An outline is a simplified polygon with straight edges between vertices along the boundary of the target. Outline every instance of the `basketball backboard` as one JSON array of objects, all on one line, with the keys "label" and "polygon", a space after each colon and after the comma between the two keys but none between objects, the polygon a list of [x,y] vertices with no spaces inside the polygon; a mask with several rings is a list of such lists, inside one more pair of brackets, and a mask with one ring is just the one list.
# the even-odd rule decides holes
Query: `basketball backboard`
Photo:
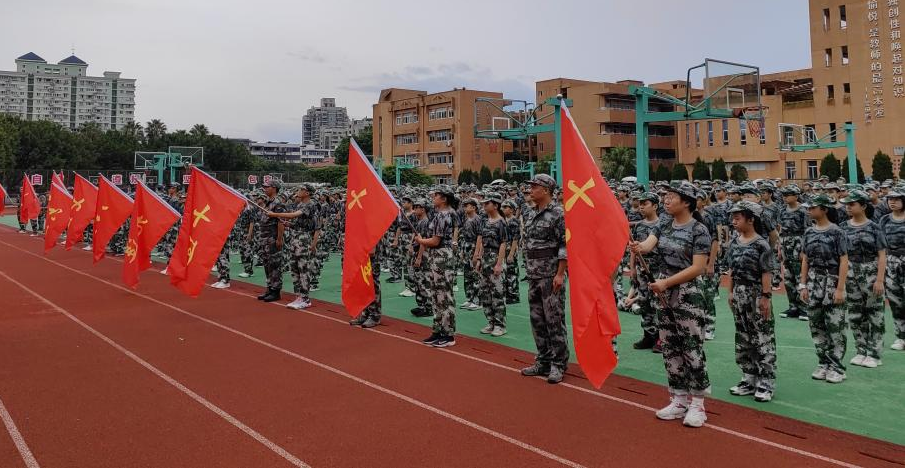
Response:
[{"label": "basketball backboard", "polygon": [[139,170],[148,170],[157,169],[157,162],[160,156],[166,156],[166,153],[160,152],[148,152],[138,151],[134,153],[134,169]]},{"label": "basketball backboard", "polygon": [[814,127],[797,124],[787,123],[778,123],[779,135],[778,134],[779,150],[785,152],[792,151],[794,146],[812,145],[818,142],[818,138]]},{"label": "basketball backboard", "polygon": [[709,112],[716,111],[732,112],[748,108],[761,106],[761,88],[759,67],[707,58],[702,64],[689,69],[687,77],[686,102],[698,109],[705,109]]},{"label": "basketball backboard", "polygon": [[403,156],[394,158],[394,164],[398,167],[410,167],[417,168],[422,166],[421,156],[417,153],[408,153]]},{"label": "basketball backboard", "polygon": [[204,151],[203,147],[175,146],[168,147],[168,152],[172,157],[179,158],[171,162],[171,165],[177,166],[180,164],[183,166],[192,165],[200,167],[204,165]]},{"label": "basketball backboard", "polygon": [[526,127],[532,116],[534,105],[528,101],[496,98],[480,97],[475,99],[474,123],[475,137],[495,139],[500,138],[511,138],[518,137],[512,132],[506,132],[512,130]]}]

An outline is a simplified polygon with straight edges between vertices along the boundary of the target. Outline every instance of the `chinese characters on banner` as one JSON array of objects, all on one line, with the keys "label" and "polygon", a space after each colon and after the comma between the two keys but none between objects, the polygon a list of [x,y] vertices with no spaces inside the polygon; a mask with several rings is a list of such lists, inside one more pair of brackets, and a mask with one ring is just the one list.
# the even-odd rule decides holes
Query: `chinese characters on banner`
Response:
[{"label": "chinese characters on banner", "polygon": [[123,184],[123,175],[121,174],[112,174],[110,180],[113,184],[118,186]]},{"label": "chinese characters on banner", "polygon": [[894,98],[901,98],[905,97],[905,75],[903,75],[903,61],[902,36],[900,25],[898,0],[887,0],[888,6],[889,28],[892,74],[892,89]]},{"label": "chinese characters on banner", "polygon": [[249,175],[248,178],[248,184],[251,185],[256,185],[258,181],[258,179],[256,175]]},{"label": "chinese characters on banner", "polygon": [[40,174],[33,174],[31,177],[31,184],[34,186],[39,186],[43,185],[43,176]]},{"label": "chinese characters on banner", "polygon": [[182,175],[182,184],[185,186],[189,185],[191,180],[191,174],[189,173],[187,173]]},{"label": "chinese characters on banner", "polygon": [[[880,119],[885,117],[884,74],[884,59],[889,58],[889,66],[886,70],[891,72],[891,93],[893,98],[905,98],[905,74],[903,74],[903,55],[900,17],[899,0],[867,0],[867,18],[869,30],[869,40],[871,83],[865,94],[864,110],[866,122],[870,122],[874,118]],[[889,30],[888,35],[889,41],[887,57],[882,39],[884,35],[881,31],[881,24],[888,22]],[[886,3],[886,11],[881,11],[880,2]]]}]

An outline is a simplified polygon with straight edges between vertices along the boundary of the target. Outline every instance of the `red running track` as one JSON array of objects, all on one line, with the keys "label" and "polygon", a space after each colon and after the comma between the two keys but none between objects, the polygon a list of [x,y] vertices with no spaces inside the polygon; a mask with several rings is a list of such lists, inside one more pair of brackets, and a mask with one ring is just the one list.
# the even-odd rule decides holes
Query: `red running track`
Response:
[{"label": "red running track", "polygon": [[416,342],[430,332],[421,326],[388,318],[375,331],[350,328],[339,306],[319,302],[310,312],[297,312],[253,300],[257,288],[235,282],[232,291],[207,290],[197,299],[189,299],[167,284],[167,277],[146,272],[136,293],[120,285],[121,264],[112,258],[92,267],[89,252],[53,250],[45,259],[39,240],[0,227],[0,400],[9,413],[4,429],[16,428],[21,436],[18,447],[8,431],[0,430],[0,466],[24,466],[30,451],[36,464],[47,466],[621,466],[809,466],[905,464],[905,448],[716,401],[709,402],[710,423],[703,429],[686,429],[678,422],[659,422],[651,412],[666,400],[661,387],[614,375],[598,393],[579,375],[570,374],[559,387],[519,376],[516,370],[532,359],[528,353],[464,337],[455,348],[437,351]]}]

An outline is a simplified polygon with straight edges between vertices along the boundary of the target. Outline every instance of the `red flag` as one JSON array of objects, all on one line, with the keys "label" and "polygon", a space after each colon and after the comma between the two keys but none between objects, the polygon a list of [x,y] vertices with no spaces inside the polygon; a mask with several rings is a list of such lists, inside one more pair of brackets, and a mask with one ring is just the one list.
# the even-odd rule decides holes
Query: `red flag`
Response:
[{"label": "red flag", "polygon": [[57,243],[58,238],[69,223],[72,201],[72,197],[65,188],[54,182],[51,185],[48,200],[45,228],[45,238],[44,242],[45,254],[51,250]]},{"label": "red flag", "polygon": [[132,288],[136,288],[139,282],[139,273],[151,267],[150,254],[161,238],[180,217],[180,214],[145,185],[141,180],[137,180],[135,196],[122,273],[124,283]]},{"label": "red flag", "polygon": [[4,207],[5,205],[5,200],[8,194],[4,187],[0,183],[0,207]]},{"label": "red flag", "polygon": [[353,138],[349,148],[348,181],[347,186],[345,240],[343,259],[342,294],[342,301],[350,315],[355,317],[369,304],[375,299],[375,295],[369,254],[399,213],[400,208]]},{"label": "red flag", "polygon": [[244,196],[193,166],[181,225],[176,243],[167,269],[172,284],[185,293],[194,297],[199,294],[238,217],[248,203]]},{"label": "red flag", "polygon": [[19,215],[20,222],[25,223],[29,220],[37,218],[39,216],[41,209],[40,203],[29,178],[26,173],[24,176],[20,193],[20,205],[21,207]]},{"label": "red flag", "polygon": [[51,183],[54,184],[58,184],[58,185],[63,188],[67,188],[66,187],[63,177],[62,172],[58,174],[57,172],[53,171],[52,172],[52,179]]},{"label": "red flag", "polygon": [[561,106],[562,169],[563,191],[568,259],[570,306],[576,354],[582,370],[595,387],[600,388],[617,364],[612,344],[613,338],[621,332],[612,285],[612,275],[622,259],[629,237],[628,223],[621,206],[604,180],[596,163],[573,121],[567,107]]},{"label": "red flag", "polygon": [[65,246],[66,250],[71,250],[74,244],[82,240],[84,232],[87,226],[95,217],[98,188],[76,172],[71,209],[71,216],[69,224]]},{"label": "red flag", "polygon": [[110,181],[101,175],[99,179],[99,186],[95,211],[93,243],[94,262],[101,260],[105,255],[106,247],[113,236],[129,216],[133,207],[133,200]]}]

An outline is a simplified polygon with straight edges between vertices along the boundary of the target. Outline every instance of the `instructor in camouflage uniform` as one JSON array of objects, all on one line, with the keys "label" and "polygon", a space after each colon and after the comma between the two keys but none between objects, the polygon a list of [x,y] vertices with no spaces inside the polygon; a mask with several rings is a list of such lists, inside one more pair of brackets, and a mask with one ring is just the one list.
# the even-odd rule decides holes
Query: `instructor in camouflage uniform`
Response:
[{"label": "instructor in camouflage uniform", "polygon": [[[266,291],[257,298],[268,303],[281,299],[282,281],[282,256],[284,225],[277,217],[267,217],[260,222],[261,259],[264,267],[266,283]],[[266,198],[263,207],[268,214],[285,212],[285,207],[277,196],[281,184],[279,180],[273,179],[262,185]]]}]

